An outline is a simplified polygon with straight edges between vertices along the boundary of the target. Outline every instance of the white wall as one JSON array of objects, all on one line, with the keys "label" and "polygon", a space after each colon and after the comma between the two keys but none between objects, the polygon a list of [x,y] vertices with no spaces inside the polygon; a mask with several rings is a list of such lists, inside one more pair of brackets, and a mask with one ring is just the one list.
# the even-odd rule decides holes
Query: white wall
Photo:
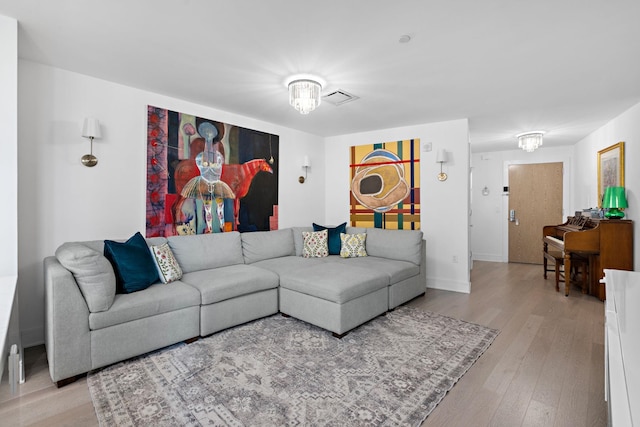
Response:
[{"label": "white wall", "polygon": [[18,271],[18,232],[17,228],[18,218],[18,206],[17,201],[18,179],[17,157],[18,119],[17,115],[18,103],[18,25],[16,19],[0,16],[0,143],[0,182],[2,182],[2,199],[3,207],[0,211],[0,270],[0,276],[15,276]]},{"label": "white wall", "polygon": [[637,104],[588,136],[576,144],[575,149],[576,156],[575,187],[574,197],[572,201],[573,210],[585,206],[597,206],[597,152],[621,141],[625,141],[625,184],[629,208],[625,210],[625,219],[634,220],[634,270],[638,270],[640,266],[640,146],[640,104]]},{"label": "white wall", "polygon": [[[409,139],[420,139],[422,145],[431,142],[434,150],[430,152],[421,151],[420,169],[421,173],[421,228],[425,235],[427,251],[427,286],[435,288],[464,292],[470,292],[469,268],[468,215],[469,164],[468,121],[463,119],[452,121],[426,124],[332,137],[326,139],[325,161],[327,166],[326,175],[326,221],[330,224],[338,224],[349,220],[349,148],[353,146]],[[437,149],[445,149],[449,154],[449,161],[444,166],[444,170],[449,176],[447,181],[439,182],[436,177],[439,172],[439,165],[435,163]],[[452,262],[455,256],[458,262]]]},{"label": "white wall", "polygon": [[[153,105],[280,135],[279,227],[308,224],[314,221],[324,221],[324,152],[322,138],[185,101],[22,60],[19,64],[19,144],[18,148],[19,222],[19,279],[22,333],[25,347],[43,342],[44,308],[42,260],[53,254],[59,245],[66,241],[83,240],[122,239],[145,229],[146,106]],[[89,143],[81,134],[82,121],[87,116],[97,117],[102,125],[102,138],[94,141],[94,153],[100,161],[96,167],[88,168],[81,165],[80,157],[89,152]],[[304,155],[309,155],[312,165],[307,184],[298,184]],[[321,197],[309,197],[312,193]]]},{"label": "white wall", "polygon": [[[495,152],[473,153],[471,161],[472,165],[471,215],[471,249],[474,260],[501,262],[508,262],[508,195],[503,194],[503,187],[509,186],[508,177],[508,165],[559,162],[563,162],[563,216],[571,215],[575,211],[571,207],[573,180],[572,168],[574,147],[570,146],[549,148],[544,146],[531,153],[527,153],[522,150],[514,150]],[[481,192],[485,186],[489,189],[489,196],[484,196]],[[585,205],[579,209],[590,207]]]}]

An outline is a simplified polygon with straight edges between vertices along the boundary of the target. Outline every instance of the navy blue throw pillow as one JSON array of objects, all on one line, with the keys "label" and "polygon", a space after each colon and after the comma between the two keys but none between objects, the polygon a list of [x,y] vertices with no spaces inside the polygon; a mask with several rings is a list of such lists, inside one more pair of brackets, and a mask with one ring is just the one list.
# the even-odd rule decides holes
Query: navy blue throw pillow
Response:
[{"label": "navy blue throw pillow", "polygon": [[117,293],[130,293],[144,289],[148,287],[159,280],[159,278],[155,264],[150,251],[143,236],[138,232],[124,243],[107,240],[104,241],[104,255],[112,264],[115,272],[117,289]]},{"label": "navy blue throw pillow", "polygon": [[332,228],[327,227],[313,223],[313,228],[315,232],[324,230],[328,230],[328,249],[330,255],[340,255],[341,245],[340,233],[346,233],[346,222],[336,227]]}]

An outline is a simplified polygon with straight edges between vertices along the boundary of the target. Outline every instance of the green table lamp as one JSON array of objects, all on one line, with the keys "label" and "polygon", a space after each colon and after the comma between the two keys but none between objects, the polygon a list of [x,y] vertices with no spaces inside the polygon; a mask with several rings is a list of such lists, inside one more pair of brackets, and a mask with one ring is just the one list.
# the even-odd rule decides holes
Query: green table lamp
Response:
[{"label": "green table lamp", "polygon": [[625,187],[606,187],[603,199],[603,208],[608,209],[605,215],[606,218],[611,219],[622,219],[624,216],[624,212],[619,209],[623,208],[627,208],[628,204],[625,195]]}]

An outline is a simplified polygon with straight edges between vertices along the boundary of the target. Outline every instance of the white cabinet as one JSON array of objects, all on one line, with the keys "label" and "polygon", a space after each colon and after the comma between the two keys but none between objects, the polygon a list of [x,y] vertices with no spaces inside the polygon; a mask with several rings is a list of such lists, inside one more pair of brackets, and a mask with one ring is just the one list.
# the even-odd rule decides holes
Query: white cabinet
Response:
[{"label": "white cabinet", "polygon": [[615,427],[640,426],[640,272],[605,269],[606,298],[605,321],[605,397],[609,405],[609,425]]}]

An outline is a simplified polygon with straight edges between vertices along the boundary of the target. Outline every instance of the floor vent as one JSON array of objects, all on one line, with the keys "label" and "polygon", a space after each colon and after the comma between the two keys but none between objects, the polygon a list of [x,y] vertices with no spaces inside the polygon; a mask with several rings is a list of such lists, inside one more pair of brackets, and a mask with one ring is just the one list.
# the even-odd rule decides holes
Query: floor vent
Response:
[{"label": "floor vent", "polygon": [[336,90],[322,97],[322,100],[332,104],[336,106],[339,106],[344,104],[355,100],[360,98],[343,90]]}]

